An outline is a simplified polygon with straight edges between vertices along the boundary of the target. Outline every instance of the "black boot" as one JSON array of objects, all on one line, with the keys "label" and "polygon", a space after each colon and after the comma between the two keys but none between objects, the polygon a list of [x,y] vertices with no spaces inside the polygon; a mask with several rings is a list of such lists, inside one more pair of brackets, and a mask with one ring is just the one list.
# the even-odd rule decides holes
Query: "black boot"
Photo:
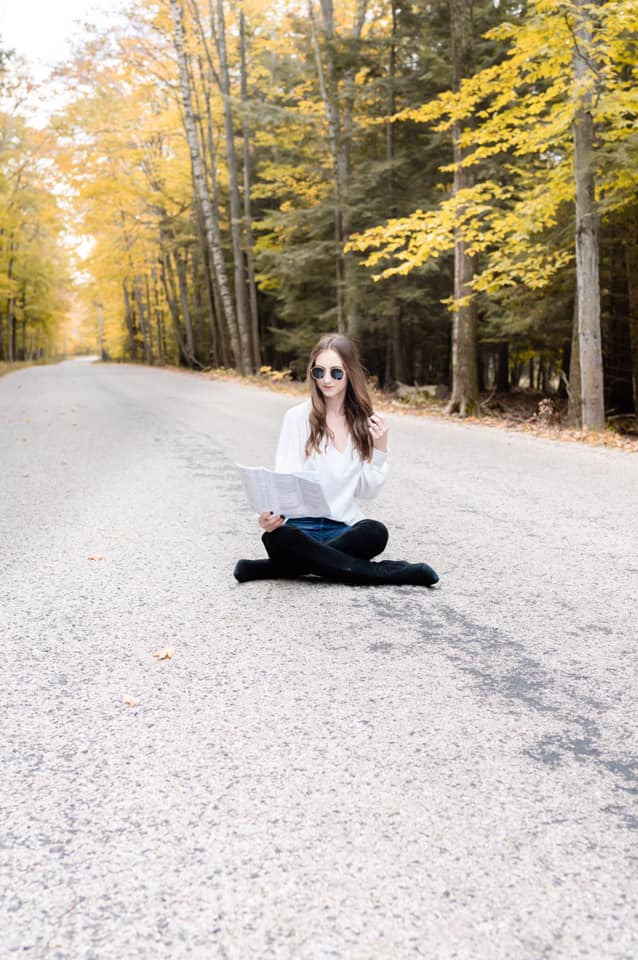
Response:
[{"label": "black boot", "polygon": [[426,564],[412,564],[402,561],[382,561],[376,563],[347,555],[327,544],[320,543],[297,529],[284,526],[272,532],[263,534],[262,540],[269,556],[276,564],[289,565],[298,563],[305,570],[328,580],[356,585],[404,584],[431,586],[440,579],[435,571]]},{"label": "black boot", "polygon": [[241,583],[250,581],[272,579],[292,579],[302,575],[301,573],[296,573],[290,569],[281,566],[268,559],[250,560],[246,559],[242,559],[237,562],[233,572],[234,577]]}]

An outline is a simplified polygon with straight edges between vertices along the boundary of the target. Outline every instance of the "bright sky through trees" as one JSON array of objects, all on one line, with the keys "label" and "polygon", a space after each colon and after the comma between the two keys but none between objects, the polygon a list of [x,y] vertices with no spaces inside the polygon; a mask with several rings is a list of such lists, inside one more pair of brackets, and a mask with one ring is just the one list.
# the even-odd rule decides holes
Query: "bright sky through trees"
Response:
[{"label": "bright sky through trees", "polygon": [[0,36],[3,46],[11,48],[30,61],[37,79],[43,79],[51,67],[69,56],[69,40],[81,32],[81,23],[87,21],[102,22],[124,6],[123,0],[111,0],[102,4],[86,0],[62,0],[58,3],[52,3],[48,0],[21,0],[17,2],[3,4],[0,10]]}]

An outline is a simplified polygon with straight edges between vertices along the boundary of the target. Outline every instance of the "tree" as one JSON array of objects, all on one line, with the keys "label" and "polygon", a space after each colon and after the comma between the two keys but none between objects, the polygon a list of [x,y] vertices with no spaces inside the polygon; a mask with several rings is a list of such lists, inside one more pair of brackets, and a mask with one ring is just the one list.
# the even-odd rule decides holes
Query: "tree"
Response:
[{"label": "tree", "polygon": [[[542,291],[575,257],[576,151],[578,155],[579,207],[579,252],[577,262],[579,285],[590,300],[597,283],[593,254],[595,207],[586,205],[586,196],[593,197],[592,167],[607,209],[619,209],[635,196],[627,186],[635,183],[624,145],[636,137],[632,118],[636,107],[635,44],[636,7],[611,1],[598,7],[550,0],[535,0],[520,26],[506,22],[487,34],[491,39],[510,42],[505,62],[485,68],[436,100],[404,115],[412,120],[438,121],[438,129],[450,129],[458,120],[474,118],[474,127],[461,135],[461,146],[474,147],[461,166],[491,165],[491,176],[477,179],[475,185],[455,192],[434,211],[416,211],[411,217],[395,220],[355,240],[357,250],[374,250],[367,262],[371,267],[387,261],[381,276],[402,275],[454,246],[454,238],[461,235],[482,261],[471,288],[490,296],[509,286]],[[582,344],[588,362],[598,368],[584,383],[583,412],[598,409],[602,376],[595,346],[595,317],[586,322],[584,312],[581,331],[591,345]],[[600,413],[588,414],[584,426],[596,429],[600,424]],[[598,142],[592,154],[592,130],[586,126],[590,110]],[[574,226],[571,239],[563,228],[566,221]],[[593,91],[593,76],[596,81],[596,96],[589,101],[587,91]],[[591,304],[579,305],[579,311],[592,310]]]},{"label": "tree", "polygon": [[598,222],[598,213],[595,195],[595,125],[593,116],[596,79],[596,56],[591,8],[584,0],[574,0],[573,90],[574,100],[573,123],[575,199],[575,237],[580,395],[580,422],[584,429],[601,430],[605,423],[602,349],[601,344]]},{"label": "tree", "polygon": [[[459,229],[454,229],[454,296],[452,342],[452,392],[447,412],[459,412],[462,416],[478,407],[478,389],[476,335],[477,317],[476,302],[472,295],[472,283],[476,271],[477,257],[472,253],[471,246]],[[471,76],[473,72],[473,43],[472,0],[449,0],[453,66],[453,88],[458,94],[463,80]],[[475,169],[463,162],[471,152],[464,143],[464,129],[468,123],[456,118],[453,127],[454,179],[452,194],[456,198],[473,187]],[[459,206],[459,215],[463,216],[463,207]]]},{"label": "tree", "polygon": [[[54,142],[50,132],[33,129],[26,117],[26,96],[33,84],[19,62],[12,73],[0,76],[0,358],[9,361],[49,358],[61,354],[64,344],[64,332],[69,306],[70,272],[67,253],[63,241],[64,224],[61,206],[56,194],[48,156],[53,152]],[[1,72],[4,58],[0,58]]]},{"label": "tree", "polygon": [[[190,75],[185,42],[183,11],[178,0],[170,0],[171,13],[173,19],[175,48],[178,60],[180,89],[184,114],[184,121],[191,160],[195,193],[202,212],[209,251],[215,270],[220,290],[221,303],[235,358],[241,372],[250,372],[252,364],[245,328],[239,328],[229,285],[227,279],[218,226],[208,191],[206,173],[199,141],[192,96]],[[242,319],[244,323],[246,318],[244,313]]]}]

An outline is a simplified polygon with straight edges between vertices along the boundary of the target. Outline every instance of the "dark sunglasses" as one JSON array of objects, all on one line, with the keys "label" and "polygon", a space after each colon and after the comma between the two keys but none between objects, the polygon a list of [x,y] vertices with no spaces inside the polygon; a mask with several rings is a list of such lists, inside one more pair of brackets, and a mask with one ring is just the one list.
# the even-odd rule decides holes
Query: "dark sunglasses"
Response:
[{"label": "dark sunglasses", "polygon": [[[332,367],[329,371],[331,379],[338,381],[342,380],[344,376],[344,369],[337,367]],[[311,375],[315,380],[319,380],[323,379],[326,373],[326,369],[320,366],[316,366],[311,369]]]}]

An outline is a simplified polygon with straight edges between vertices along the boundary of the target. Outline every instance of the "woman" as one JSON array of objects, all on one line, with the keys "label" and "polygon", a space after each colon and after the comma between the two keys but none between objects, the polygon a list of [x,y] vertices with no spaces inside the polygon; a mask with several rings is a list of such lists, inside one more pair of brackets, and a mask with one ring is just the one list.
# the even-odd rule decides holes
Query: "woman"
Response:
[{"label": "woman", "polygon": [[258,519],[269,560],[239,560],[233,573],[238,581],[298,576],[313,574],[328,580],[360,585],[395,584],[434,585],[440,577],[426,564],[412,564],[401,561],[371,561],[386,547],[388,532],[383,523],[363,518],[354,498],[375,498],[386,479],[388,427],[383,417],[373,412],[365,376],[355,345],[344,335],[328,334],[320,340],[311,353],[308,369],[310,399],[289,409],[285,416],[277,449],[275,469],[279,472],[308,473],[320,481],[330,509],[330,517],[287,519],[265,511]]}]

